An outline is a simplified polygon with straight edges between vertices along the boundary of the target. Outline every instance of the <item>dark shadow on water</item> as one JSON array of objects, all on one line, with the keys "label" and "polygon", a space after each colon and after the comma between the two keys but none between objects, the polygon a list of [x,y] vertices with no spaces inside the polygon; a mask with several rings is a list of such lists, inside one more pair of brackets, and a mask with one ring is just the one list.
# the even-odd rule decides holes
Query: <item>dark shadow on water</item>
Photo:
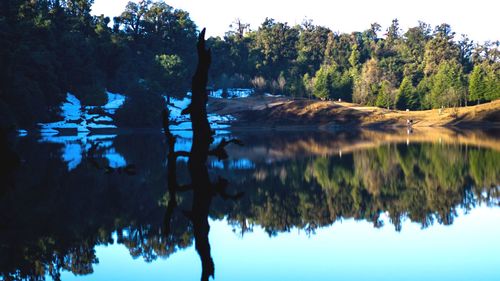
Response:
[{"label": "dark shadow on water", "polygon": [[0,128],[0,195],[1,195],[14,187],[14,181],[13,174],[15,170],[19,167],[20,163],[20,159],[16,152],[12,149],[12,145],[10,139],[9,134],[5,129]]}]

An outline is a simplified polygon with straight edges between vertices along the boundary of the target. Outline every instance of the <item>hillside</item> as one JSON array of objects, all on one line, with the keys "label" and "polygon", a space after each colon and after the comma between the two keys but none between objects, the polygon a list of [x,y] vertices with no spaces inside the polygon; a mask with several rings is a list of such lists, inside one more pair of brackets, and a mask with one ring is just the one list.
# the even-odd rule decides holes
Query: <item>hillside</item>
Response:
[{"label": "hillside", "polygon": [[430,127],[434,126],[451,127],[500,127],[500,100],[484,104],[459,108],[446,108],[442,110],[437,109],[421,111],[405,111],[389,110],[376,107],[362,106],[353,103],[297,99],[293,99],[282,97],[249,97],[234,99],[210,99],[209,104],[209,112],[222,115],[229,114],[236,117],[237,121],[233,125],[237,127],[271,126],[308,126],[335,127],[355,126],[364,127],[405,127],[408,119],[413,121],[413,127]]}]

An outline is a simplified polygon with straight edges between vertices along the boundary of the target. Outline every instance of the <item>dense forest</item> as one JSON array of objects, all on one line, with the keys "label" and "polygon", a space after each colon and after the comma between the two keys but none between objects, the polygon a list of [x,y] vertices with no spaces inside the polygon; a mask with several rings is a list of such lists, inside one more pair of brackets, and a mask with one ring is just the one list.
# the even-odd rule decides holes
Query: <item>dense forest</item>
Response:
[{"label": "dense forest", "polygon": [[[39,122],[53,119],[59,111],[59,105],[69,91],[74,94],[86,105],[97,105],[105,103],[105,90],[123,93],[128,97],[124,107],[116,115],[120,126],[156,126],[162,107],[162,96],[182,96],[189,90],[190,80],[196,61],[195,45],[198,28],[186,11],[176,9],[163,2],[142,1],[138,3],[129,2],[121,15],[112,19],[104,16],[91,16],[93,0],[5,0],[0,3],[0,126],[31,128]],[[300,25],[293,26],[267,18],[256,30],[238,19],[230,25],[226,36],[207,39],[214,55],[209,84],[214,88],[253,87],[257,93],[278,93],[288,96],[327,99],[341,99],[362,104],[401,109],[425,109],[446,106],[461,106],[489,101],[500,97],[500,42],[476,43],[464,35],[458,38],[447,23],[433,28],[424,22],[403,32],[396,18],[384,33],[380,24],[374,23],[362,32],[340,33],[306,20]]]}]

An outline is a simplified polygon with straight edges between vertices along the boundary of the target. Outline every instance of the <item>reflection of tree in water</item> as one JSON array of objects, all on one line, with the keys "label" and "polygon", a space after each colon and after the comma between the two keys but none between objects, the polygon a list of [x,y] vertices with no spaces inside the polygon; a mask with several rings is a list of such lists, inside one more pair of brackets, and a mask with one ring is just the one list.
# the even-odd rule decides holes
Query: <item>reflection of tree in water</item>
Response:
[{"label": "reflection of tree in water", "polygon": [[[225,219],[238,230],[245,231],[255,225],[260,226],[273,235],[296,228],[312,231],[316,228],[330,225],[339,219],[354,219],[370,221],[379,227],[381,213],[387,214],[399,230],[403,219],[409,219],[426,227],[433,223],[452,223],[456,208],[471,208],[479,204],[497,205],[500,195],[497,187],[500,180],[500,152],[490,149],[428,143],[407,146],[392,144],[342,155],[329,157],[315,156],[301,157],[271,163],[255,161],[255,168],[248,170],[231,170],[225,175],[235,190],[244,190],[247,194],[235,203],[214,197],[209,214],[211,220]],[[167,257],[179,250],[194,245],[193,223],[181,212],[192,208],[193,192],[179,192],[176,197],[177,205],[170,220],[168,236],[163,225],[170,194],[165,192],[166,181],[163,155],[165,147],[161,145],[161,135],[146,139],[133,138],[133,146],[121,139],[117,140],[125,157],[141,164],[136,176],[107,175],[83,165],[70,172],[59,159],[44,159],[37,155],[50,155],[52,147],[35,143],[15,146],[27,148],[19,154],[23,162],[15,175],[15,186],[0,197],[0,275],[7,280],[26,278],[41,279],[48,274],[57,277],[63,269],[80,274],[89,274],[97,260],[94,248],[98,245],[123,244],[129,249],[131,255],[150,261],[160,257]],[[187,162],[178,161],[176,167],[180,184],[189,182]],[[131,147],[146,147],[151,153],[132,149],[128,151],[122,149]],[[369,184],[378,181],[379,187]],[[118,236],[114,242],[113,233]]]},{"label": "reflection of tree in water", "polygon": [[[230,218],[237,222],[247,220],[263,227],[271,234],[297,227],[312,230],[317,227],[329,225],[341,218],[349,218],[372,221],[376,227],[383,226],[379,216],[386,213],[397,230],[401,230],[401,223],[405,218],[421,223],[424,228],[435,222],[451,225],[459,207],[468,210],[483,202],[488,205],[498,204],[500,175],[500,166],[493,164],[500,162],[500,152],[490,150],[432,144],[410,145],[388,145],[373,149],[359,151],[339,157],[327,157],[303,158],[270,164],[257,164],[253,177],[246,177],[247,182],[239,183],[243,186],[254,185],[256,190],[247,194],[250,204],[243,206],[237,206],[238,212]],[[246,198],[241,203],[246,204]]]},{"label": "reflection of tree in water", "polygon": [[[95,246],[114,244],[113,233],[117,235],[117,243],[125,245],[133,256],[152,261],[159,257],[168,257],[177,251],[191,246],[195,240],[206,269],[203,273],[205,278],[212,274],[210,254],[207,250],[208,216],[212,219],[226,219],[233,227],[246,231],[257,225],[262,227],[271,235],[297,228],[313,232],[316,228],[330,225],[339,219],[353,219],[370,221],[377,227],[382,226],[381,215],[387,215],[398,231],[406,218],[427,227],[433,223],[452,224],[458,208],[469,209],[479,204],[498,205],[500,176],[500,153],[494,150],[454,145],[424,144],[406,146],[390,144],[371,149],[360,150],[340,156],[316,156],[294,157],[285,161],[255,161],[255,169],[232,170],[226,176],[236,190],[244,190],[247,194],[238,201],[224,201],[226,181],[207,182],[206,165],[197,165],[169,159],[167,169],[172,176],[168,177],[169,192],[165,193],[166,180],[163,165],[165,147],[161,145],[161,136],[147,136],[152,139],[132,138],[126,143],[120,143],[127,138],[117,138],[117,149],[129,148],[122,154],[140,164],[136,176],[105,175],[83,165],[68,173],[65,165],[57,159],[45,159],[38,155],[51,155],[53,147],[31,143],[25,147],[18,170],[3,171],[2,180],[9,178],[15,184],[0,193],[0,276],[6,280],[29,279],[42,280],[48,275],[58,281],[62,269],[77,274],[90,274],[98,260],[95,253]],[[191,176],[203,173],[195,183],[187,173],[191,168],[202,172],[191,172]],[[224,143],[210,153],[224,156]],[[13,155],[13,149],[2,147],[3,151]],[[146,153],[135,147],[148,147]],[[169,182],[178,179],[179,183]]]}]

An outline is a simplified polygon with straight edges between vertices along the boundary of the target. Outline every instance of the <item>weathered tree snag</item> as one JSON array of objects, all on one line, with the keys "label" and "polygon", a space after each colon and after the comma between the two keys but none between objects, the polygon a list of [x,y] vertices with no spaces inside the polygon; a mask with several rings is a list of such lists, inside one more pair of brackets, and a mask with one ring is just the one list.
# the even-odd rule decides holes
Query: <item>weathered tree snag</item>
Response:
[{"label": "weathered tree snag", "polygon": [[[176,198],[177,191],[193,190],[193,198],[191,210],[185,213],[192,222],[195,241],[195,247],[200,257],[202,264],[202,273],[201,280],[209,280],[210,276],[214,278],[214,263],[212,258],[208,236],[210,227],[208,221],[209,210],[213,196],[218,194],[225,199],[239,199],[243,194],[230,195],[226,191],[228,181],[220,177],[216,183],[211,183],[207,165],[208,155],[224,159],[228,157],[225,147],[232,143],[243,145],[238,139],[223,140],[212,151],[209,146],[213,141],[213,132],[208,121],[207,110],[208,94],[206,90],[209,69],[211,61],[211,51],[205,47],[205,29],[203,29],[199,36],[197,45],[198,61],[196,72],[192,79],[192,89],[191,104],[181,114],[190,114],[193,133],[191,152],[175,151],[174,148],[176,139],[169,130],[169,113],[166,109],[163,114],[163,126],[169,149],[167,169],[168,185],[170,197],[164,219],[165,231],[166,236],[170,233],[170,222],[174,209],[177,205]],[[180,186],[177,181],[176,172],[176,162],[178,156],[189,156],[188,167],[191,179],[191,185]]]},{"label": "weathered tree snag", "polygon": [[205,29],[203,29],[199,36],[197,46],[198,58],[199,60],[195,74],[192,80],[192,98],[191,103],[188,109],[191,119],[193,132],[193,141],[188,164],[190,174],[194,193],[193,198],[191,218],[193,225],[195,240],[195,246],[202,263],[202,275],[201,280],[208,280],[210,276],[214,277],[214,265],[210,251],[210,246],[208,238],[209,230],[208,215],[213,193],[213,188],[210,181],[207,164],[206,164],[209,152],[209,147],[212,141],[212,134],[208,120],[206,107],[208,99],[206,88],[208,77],[208,71],[211,61],[211,52],[205,48]]},{"label": "weathered tree snag", "polygon": [[205,48],[205,29],[203,29],[199,36],[197,45],[198,61],[196,72],[192,79],[192,96],[191,103],[184,112],[188,112],[191,118],[193,133],[193,140],[190,159],[189,158],[190,165],[206,164],[209,148],[212,138],[212,134],[207,116],[207,108],[208,94],[206,89],[208,78],[208,72],[211,61],[211,50]]}]

